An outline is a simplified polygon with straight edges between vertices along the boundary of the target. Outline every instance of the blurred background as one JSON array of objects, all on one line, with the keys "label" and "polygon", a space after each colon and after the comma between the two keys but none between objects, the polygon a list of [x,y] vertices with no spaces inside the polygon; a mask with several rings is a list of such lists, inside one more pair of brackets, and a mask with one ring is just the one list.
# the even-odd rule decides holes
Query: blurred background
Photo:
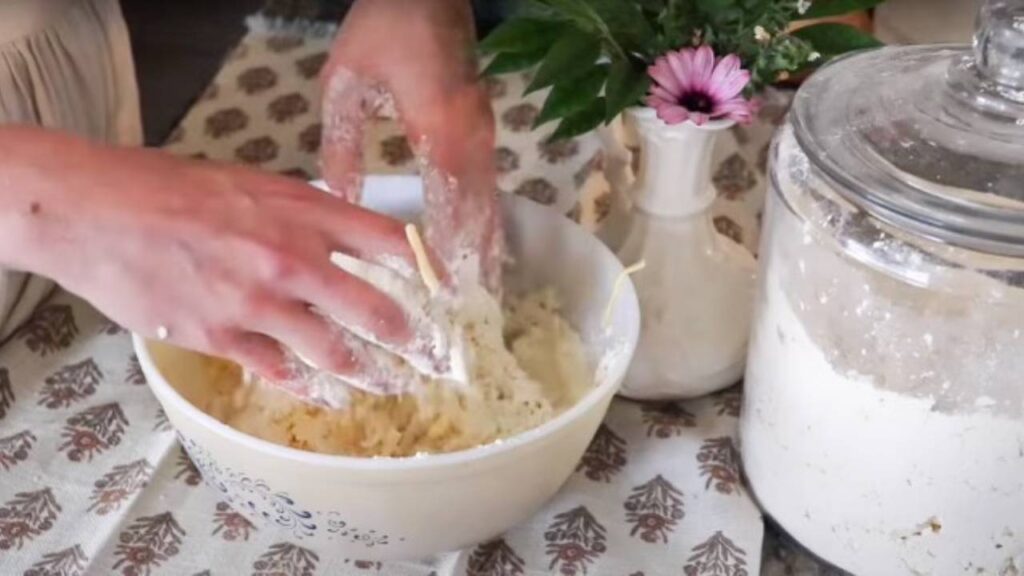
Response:
[{"label": "blurred background", "polygon": [[[236,45],[246,32],[245,18],[258,12],[282,20],[340,22],[352,0],[178,0],[174,2],[154,2],[150,0],[122,0],[123,9],[131,31],[140,87],[147,145],[161,144],[218,71],[226,54]],[[890,0],[874,13],[875,33],[888,43],[969,42],[977,0]],[[494,26],[511,4],[511,0],[474,0],[474,5],[481,33]]]}]

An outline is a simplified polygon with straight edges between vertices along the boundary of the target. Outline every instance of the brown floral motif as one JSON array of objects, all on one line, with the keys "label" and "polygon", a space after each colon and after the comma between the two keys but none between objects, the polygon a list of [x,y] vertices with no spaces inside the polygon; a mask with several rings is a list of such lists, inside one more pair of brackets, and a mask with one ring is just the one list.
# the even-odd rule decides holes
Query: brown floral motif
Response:
[{"label": "brown floral motif", "polygon": [[788,111],[788,104],[773,102],[762,104],[757,113],[758,119],[775,126],[780,126],[783,122]]},{"label": "brown floral motif", "polygon": [[532,178],[521,183],[514,191],[515,194],[528,198],[540,204],[546,205],[550,205],[555,202],[557,195],[557,189],[546,180],[539,178]]},{"label": "brown floral motif", "polygon": [[277,97],[268,104],[267,109],[268,116],[277,123],[283,123],[288,122],[309,111],[310,107],[309,101],[300,93],[295,92],[283,95]]},{"label": "brown floral motif", "polygon": [[767,142],[760,150],[758,154],[757,161],[757,169],[762,175],[766,173],[771,149],[771,144]]},{"label": "brown floral motif", "polygon": [[125,377],[125,383],[127,384],[139,386],[146,384],[146,378],[137,355],[133,354],[129,359]]},{"label": "brown floral motif", "polygon": [[742,244],[743,240],[743,232],[741,227],[737,223],[727,216],[723,215],[714,217],[713,222],[717,232],[731,239],[738,244]]},{"label": "brown floral motif", "polygon": [[755,186],[756,182],[755,174],[744,158],[738,153],[734,153],[719,165],[712,178],[719,195],[731,200],[735,200]]},{"label": "brown floral motif", "polygon": [[20,462],[25,461],[28,457],[29,453],[37,440],[36,436],[30,430],[24,430],[13,435],[0,438],[0,468],[6,471],[12,468]]},{"label": "brown floral motif", "polygon": [[713,396],[713,402],[717,410],[717,414],[720,416],[728,415],[734,417],[740,417],[742,402],[741,386],[734,386],[719,393]]},{"label": "brown floral motif", "polygon": [[643,541],[653,543],[659,541],[667,543],[669,533],[673,531],[678,523],[684,516],[682,493],[663,477],[659,474],[647,483],[633,488],[631,494],[624,504],[627,522],[633,525],[630,535],[635,537],[638,533]]},{"label": "brown floral motif", "polygon": [[517,576],[525,574],[525,564],[522,558],[507,543],[502,537],[482,544],[475,548],[468,559],[466,576]]},{"label": "brown floral motif", "polygon": [[220,90],[218,83],[211,83],[205,90],[201,95],[199,99],[201,101],[208,101],[216,99],[219,95]]},{"label": "brown floral motif", "polygon": [[64,442],[57,448],[62,452],[66,450],[69,460],[76,462],[84,460],[91,461],[94,455],[120,443],[125,428],[129,423],[118,403],[108,403],[83,410],[67,419],[62,435]]},{"label": "brown floral motif", "polygon": [[577,467],[577,471],[583,471],[586,477],[593,481],[604,482],[610,482],[613,476],[623,469],[627,462],[626,453],[626,441],[605,424],[602,423]]},{"label": "brown floral motif", "polygon": [[556,515],[544,535],[547,555],[553,556],[548,569],[558,568],[559,573],[565,576],[573,576],[587,573],[587,566],[606,551],[606,530],[583,505],[566,512]]},{"label": "brown floral motif", "polygon": [[266,45],[269,50],[276,53],[284,53],[304,45],[304,37],[297,35],[274,35],[266,39]]},{"label": "brown floral motif", "polygon": [[46,378],[44,384],[40,390],[40,397],[36,404],[51,409],[66,408],[73,404],[90,396],[95,393],[97,387],[102,381],[104,377],[102,372],[93,359],[89,358],[81,362],[65,366]]},{"label": "brown floral motif", "polygon": [[245,43],[241,43],[236,46],[236,48],[230,52],[226,59],[226,60],[230,61],[234,61],[243,59],[248,56],[249,50],[249,46]]},{"label": "brown floral motif", "polygon": [[169,511],[158,515],[138,518],[119,536],[119,542],[113,555],[118,559],[113,566],[114,571],[120,569],[120,573],[125,576],[147,576],[156,568],[179,553],[182,540],[186,533]]},{"label": "brown floral motif", "polygon": [[8,370],[0,366],[0,419],[4,418],[7,412],[15,401],[15,397],[10,379]]},{"label": "brown floral motif", "polygon": [[534,105],[530,103],[523,103],[511,107],[502,114],[501,118],[504,125],[510,130],[514,132],[522,132],[530,130],[536,118],[539,113],[539,109]]},{"label": "brown floral motif", "polygon": [[495,151],[495,157],[496,169],[499,174],[507,174],[518,169],[520,165],[519,155],[513,150],[507,147],[498,147]]},{"label": "brown floral motif", "polygon": [[744,551],[719,530],[706,541],[694,547],[686,565],[683,570],[684,576],[748,576]]},{"label": "brown floral motif", "polygon": [[597,152],[591,159],[584,163],[578,171],[574,174],[573,178],[576,188],[581,188],[593,172],[604,169],[604,160],[602,152]]},{"label": "brown floral motif", "polygon": [[574,139],[552,141],[542,140],[538,145],[538,149],[540,156],[550,164],[556,164],[563,163],[577,155],[579,152],[579,143]]},{"label": "brown floral motif", "polygon": [[163,408],[159,407],[156,412],[154,419],[154,425],[152,430],[156,432],[172,431],[173,429]]},{"label": "brown floral motif", "polygon": [[414,155],[408,141],[405,136],[400,135],[396,135],[383,139],[380,143],[380,154],[382,159],[390,166],[395,167],[405,165],[413,159]]},{"label": "brown floral motif", "polygon": [[569,219],[578,224],[581,222],[582,214],[582,205],[578,202],[573,205],[573,207],[564,215]]},{"label": "brown floral motif", "polygon": [[258,66],[246,70],[237,77],[237,87],[244,93],[248,95],[252,95],[260,93],[272,88],[278,83],[278,77],[275,71],[268,66]]},{"label": "brown floral motif", "polygon": [[119,325],[114,321],[109,319],[104,319],[96,333],[112,336],[118,335],[125,332],[124,328]]},{"label": "brown floral motif", "polygon": [[219,110],[207,117],[204,124],[204,130],[206,135],[214,139],[219,139],[243,130],[249,125],[249,116],[241,109],[235,107]]},{"label": "brown floral motif", "polygon": [[112,470],[94,483],[94,488],[90,498],[91,502],[88,511],[94,511],[99,515],[105,515],[119,509],[122,504],[145,487],[154,469],[145,458],[122,465],[114,466]]},{"label": "brown floral motif", "polygon": [[16,337],[24,341],[26,345],[31,351],[43,356],[69,347],[79,331],[70,305],[62,304],[49,304],[37,310],[30,320],[18,330]]},{"label": "brown floral motif", "polygon": [[173,478],[182,480],[187,486],[198,486],[202,479],[200,472],[186,452],[179,445],[179,452],[176,464],[177,470]]},{"label": "brown floral motif", "polygon": [[507,83],[502,79],[492,76],[484,79],[484,86],[491,99],[499,99],[506,95],[507,91]]},{"label": "brown floral motif", "polygon": [[263,136],[249,139],[235,149],[234,154],[236,159],[247,164],[260,164],[268,162],[276,158],[279,151],[279,147],[276,141],[267,136]]},{"label": "brown floral motif", "polygon": [[185,132],[183,126],[179,125],[173,129],[164,142],[165,145],[174,144],[181,142],[184,138]]},{"label": "brown floral motif", "polygon": [[750,139],[750,135],[746,128],[738,124],[733,126],[730,130],[736,141],[740,146],[742,146],[748,143]]},{"label": "brown floral motif", "polygon": [[311,550],[286,542],[272,544],[268,551],[261,555],[254,564],[252,576],[313,576],[320,557]]},{"label": "brown floral motif", "polygon": [[383,566],[382,562],[377,562],[365,560],[359,560],[345,559],[344,564],[350,564],[359,570],[366,571],[375,571],[379,572]]},{"label": "brown floral motif", "polygon": [[24,572],[24,576],[79,576],[83,574],[88,565],[88,558],[79,545],[75,545],[60,551],[46,554],[30,568]]},{"label": "brown floral motif", "polygon": [[225,502],[218,502],[216,505],[216,510],[214,514],[214,529],[211,535],[216,535],[220,534],[225,541],[248,540],[252,531],[256,531],[256,527],[246,518],[232,509],[230,505]]},{"label": "brown floral motif", "polygon": [[298,138],[298,145],[300,150],[310,154],[317,153],[320,148],[321,140],[322,124],[318,122],[310,125],[300,132]]},{"label": "brown floral motif", "polygon": [[611,209],[612,198],[610,190],[606,190],[594,200],[595,214],[595,218],[596,222],[601,223],[607,218],[610,213]]},{"label": "brown floral motif", "polygon": [[0,550],[19,549],[27,542],[52,528],[53,524],[62,508],[57,502],[49,488],[45,488],[34,492],[23,492],[15,494],[14,498],[6,502],[0,510]]},{"label": "brown floral motif", "polygon": [[313,179],[312,175],[308,172],[302,168],[297,167],[279,171],[279,173],[284,176],[298,179],[307,182]]},{"label": "brown floral motif", "polygon": [[700,464],[701,475],[707,477],[706,489],[710,489],[714,485],[715,490],[723,494],[741,493],[740,481],[739,456],[730,436],[706,439],[701,446],[697,459]]},{"label": "brown floral motif", "polygon": [[298,72],[304,79],[311,79],[316,77],[326,62],[328,57],[327,52],[319,52],[299,59],[295,63]]},{"label": "brown floral motif", "polygon": [[647,437],[654,437],[663,439],[682,435],[684,429],[696,426],[696,417],[681,405],[674,402],[645,403],[641,409],[643,422],[647,425]]}]

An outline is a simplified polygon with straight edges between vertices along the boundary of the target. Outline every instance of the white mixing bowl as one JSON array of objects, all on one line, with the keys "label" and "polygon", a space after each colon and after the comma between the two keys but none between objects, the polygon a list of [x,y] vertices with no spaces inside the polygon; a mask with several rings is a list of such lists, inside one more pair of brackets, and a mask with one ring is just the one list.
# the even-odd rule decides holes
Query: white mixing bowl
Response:
[{"label": "white mixing bowl", "polygon": [[[598,373],[596,385],[577,404],[546,424],[498,443],[453,453],[409,458],[357,458],[317,454],[272,444],[236,431],[204,413],[187,400],[204,389],[200,355],[135,336],[134,345],[148,382],[205,480],[253,522],[275,524],[293,537],[345,556],[371,560],[415,558],[456,549],[494,537],[535,514],[569,477],[598,427],[628,367],[638,336],[640,313],[633,286],[626,281],[616,301],[610,331],[601,327],[602,314],[622,265],[597,239],[564,217],[522,198],[504,197],[510,251],[516,262],[508,272],[506,284],[510,292],[552,286],[561,294],[566,318],[579,330],[591,355],[609,359]],[[417,177],[368,177],[364,204],[377,211],[413,221],[421,207],[420,181]]]}]

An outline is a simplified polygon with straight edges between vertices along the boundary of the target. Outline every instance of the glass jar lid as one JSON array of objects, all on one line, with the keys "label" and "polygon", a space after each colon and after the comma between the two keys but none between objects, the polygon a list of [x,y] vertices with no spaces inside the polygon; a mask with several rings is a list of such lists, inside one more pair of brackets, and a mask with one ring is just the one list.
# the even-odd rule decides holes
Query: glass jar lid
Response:
[{"label": "glass jar lid", "polygon": [[796,138],[803,152],[844,197],[889,224],[938,241],[1000,255],[1024,257],[1024,0],[988,0],[980,11],[973,47],[949,45],[882,48],[837,59],[814,74],[795,96],[791,117]]}]

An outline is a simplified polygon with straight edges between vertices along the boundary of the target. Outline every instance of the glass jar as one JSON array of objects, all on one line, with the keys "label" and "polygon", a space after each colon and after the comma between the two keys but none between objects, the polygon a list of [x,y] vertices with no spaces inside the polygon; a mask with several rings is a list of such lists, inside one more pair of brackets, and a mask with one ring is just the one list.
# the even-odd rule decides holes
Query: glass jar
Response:
[{"label": "glass jar", "polygon": [[789,534],[822,559],[854,574],[1024,574],[1024,0],[989,0],[982,9],[974,47],[944,46],[885,48],[840,59],[817,72],[798,92],[788,121],[773,143],[771,189],[762,241],[761,282],[747,371],[741,430],[743,464],[752,490],[765,511]]}]

